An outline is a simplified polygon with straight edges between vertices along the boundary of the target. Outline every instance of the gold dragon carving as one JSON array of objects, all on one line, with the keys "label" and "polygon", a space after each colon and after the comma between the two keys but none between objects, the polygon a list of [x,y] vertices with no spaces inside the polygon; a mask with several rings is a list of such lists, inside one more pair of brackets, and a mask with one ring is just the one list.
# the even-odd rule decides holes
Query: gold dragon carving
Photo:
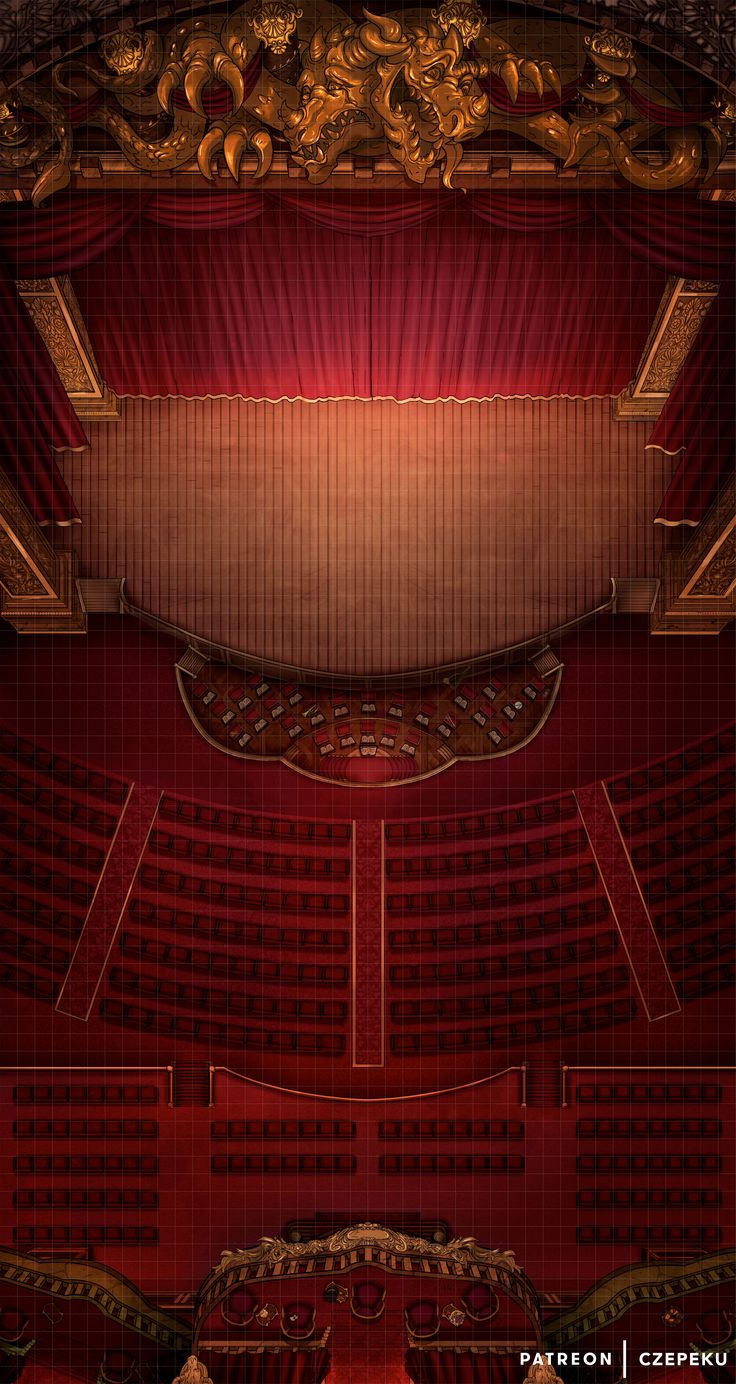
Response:
[{"label": "gold dragon carving", "polygon": [[[232,177],[238,181],[246,149],[255,154],[254,178],[263,178],[270,166],[275,146],[287,150],[314,185],[329,179],[341,156],[351,151],[390,154],[411,182],[422,184],[430,170],[440,170],[444,184],[451,186],[466,144],[484,134],[505,130],[552,155],[563,167],[615,171],[635,187],[654,191],[683,187],[715,172],[736,130],[736,108],[725,96],[714,100],[711,114],[685,125],[660,125],[642,115],[630,96],[678,110],[678,98],[664,76],[642,62],[630,38],[609,29],[589,30],[567,21],[488,20],[476,0],[444,0],[438,8],[351,19],[330,0],[318,0],[306,19],[293,0],[257,0],[254,6],[179,22],[166,33],[133,30],[107,35],[91,58],[74,58],[56,66],[49,89],[24,80],[0,102],[0,170],[22,170],[44,162],[32,193],[35,205],[69,182],[73,131],[61,97],[77,94],[75,84],[101,95],[85,122],[105,130],[134,168],[152,175],[170,173],[196,162],[204,178],[211,179],[213,160],[222,155]],[[204,89],[214,81],[230,88],[230,113],[210,118],[203,102]],[[654,163],[636,151],[659,138],[668,152]],[[530,114],[527,99],[516,110],[520,95],[546,99]],[[293,82],[268,73],[294,69]],[[280,69],[271,55],[295,59]]]}]

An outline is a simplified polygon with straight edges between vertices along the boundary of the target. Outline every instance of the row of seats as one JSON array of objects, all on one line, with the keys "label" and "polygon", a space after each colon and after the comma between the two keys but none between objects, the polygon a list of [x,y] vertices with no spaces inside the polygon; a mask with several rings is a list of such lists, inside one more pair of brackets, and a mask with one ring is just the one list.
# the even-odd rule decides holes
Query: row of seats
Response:
[{"label": "row of seats", "polygon": [[62,793],[38,785],[34,779],[28,778],[0,765],[0,795],[9,798],[12,804],[32,807],[35,815],[46,815],[56,822],[64,821],[95,836],[109,839],[114,834],[117,823],[117,816]]},{"label": "row of seats", "polygon": [[382,1155],[379,1160],[379,1171],[384,1174],[416,1175],[421,1174],[524,1173],[525,1163],[524,1156],[513,1154],[428,1154],[411,1154]]},{"label": "row of seats", "polygon": [[577,815],[577,805],[573,794],[566,794],[561,797],[524,805],[501,812],[487,813],[444,820],[385,823],[385,841],[394,844],[415,844],[440,840],[453,840],[463,837],[485,836],[574,819]]},{"label": "row of seats", "polygon": [[398,929],[388,931],[388,944],[391,951],[407,950],[413,952],[423,949],[461,949],[527,938],[537,932],[573,930],[577,936],[578,930],[605,920],[610,914],[610,904],[603,894],[597,897],[540,913],[525,914],[452,926]]},{"label": "row of seats", "polygon": [[54,933],[62,933],[68,936],[77,937],[84,918],[84,913],[81,909],[74,914],[48,905],[39,900],[36,895],[19,894],[11,889],[0,887],[0,914],[6,914],[16,923],[20,922],[24,924]]},{"label": "row of seats", "polygon": [[119,781],[67,759],[63,756],[38,747],[32,742],[8,730],[0,729],[0,754],[26,767],[51,778],[65,787],[98,797],[116,805],[122,805],[127,797],[128,787]]},{"label": "row of seats", "polygon": [[698,744],[629,774],[613,780],[607,785],[610,798],[614,804],[626,803],[634,797],[666,787],[700,771],[736,750],[736,728],[730,727],[705,739]]},{"label": "row of seats", "polygon": [[155,1246],[160,1240],[157,1226],[110,1226],[106,1225],[90,1226],[70,1226],[58,1225],[47,1227],[35,1225],[16,1227],[13,1232],[13,1241],[18,1248],[35,1250],[85,1248],[89,1246]]},{"label": "row of seats", "polygon": [[385,878],[399,880],[425,876],[455,875],[505,868],[520,868],[550,858],[559,859],[566,855],[577,854],[587,849],[589,840],[583,828],[562,834],[544,836],[534,840],[443,856],[409,854],[404,857],[385,860]]},{"label": "row of seats", "polygon": [[715,1118],[690,1116],[686,1117],[631,1117],[585,1118],[577,1121],[576,1130],[578,1138],[618,1138],[633,1139],[637,1138],[654,1139],[720,1137],[722,1130],[721,1120]]},{"label": "row of seats", "polygon": [[0,836],[11,838],[18,850],[23,849],[34,855],[43,855],[66,861],[83,870],[100,872],[105,860],[105,849],[71,838],[49,828],[27,821],[13,812],[0,806]]},{"label": "row of seats", "polygon": [[630,984],[630,974],[627,966],[623,965],[608,970],[594,971],[585,976],[572,975],[570,979],[543,983],[524,989],[497,990],[485,993],[418,1000],[393,1001],[390,1005],[390,1014],[395,1023],[448,1021],[452,1019],[546,1008],[628,989]]},{"label": "row of seats", "polygon": [[244,960],[242,954],[231,955],[170,944],[147,938],[126,931],[121,934],[120,949],[124,955],[144,959],[151,964],[184,967],[210,975],[231,979],[301,985],[345,985],[349,978],[348,966],[312,965],[308,963],[267,960]]},{"label": "row of seats", "polygon": [[723,888],[716,892],[703,895],[679,908],[669,908],[663,913],[652,912],[653,921],[657,931],[665,935],[676,932],[687,932],[691,930],[697,936],[703,927],[714,921],[719,921],[724,915],[728,916],[736,910],[736,887]]},{"label": "row of seats", "polygon": [[175,1016],[105,998],[100,1002],[99,1013],[107,1020],[145,1032],[158,1034],[172,1040],[210,1044],[218,1046],[233,1046],[244,1050],[285,1054],[295,1052],[331,1057],[341,1057],[346,1050],[346,1038],[341,1034],[319,1034],[245,1028],[186,1017]]},{"label": "row of seats", "polygon": [[237,991],[212,989],[164,979],[113,966],[109,976],[108,985],[111,991],[200,1008],[212,1013],[234,1014],[265,1019],[285,1019],[321,1023],[343,1023],[347,1018],[348,1006],[345,1000],[316,1000],[308,998],[271,997]]},{"label": "row of seats", "polygon": [[732,963],[725,963],[719,966],[708,968],[695,974],[689,973],[687,978],[675,981],[678,995],[685,1001],[702,998],[724,988],[730,988],[736,985],[736,965]]},{"label": "row of seats", "polygon": [[0,850],[0,872],[11,877],[17,882],[21,881],[36,893],[46,894],[50,903],[56,903],[62,899],[66,905],[76,904],[86,912],[94,893],[94,886],[83,879],[73,876],[69,873],[61,874],[38,862],[34,858],[26,859],[7,850]]},{"label": "row of seats", "polygon": [[65,974],[71,958],[71,951],[4,928],[0,928],[0,953],[12,956],[21,961],[32,963],[34,967],[55,973]]},{"label": "row of seats", "polygon": [[247,850],[233,846],[198,840],[154,830],[149,840],[149,850],[155,854],[190,860],[196,864],[259,873],[320,878],[347,878],[350,874],[350,861],[348,857],[298,856],[290,856],[275,852]]},{"label": "row of seats", "polygon": [[18,1138],[38,1138],[93,1139],[110,1140],[134,1138],[139,1139],[157,1139],[159,1134],[159,1123],[153,1119],[121,1118],[96,1118],[35,1118],[19,1119],[13,1122],[13,1137]]},{"label": "row of seats", "polygon": [[576,1086],[575,1094],[578,1104],[624,1102],[628,1104],[678,1102],[692,1104],[719,1103],[722,1098],[722,1087],[715,1083],[693,1082],[583,1082]]},{"label": "row of seats", "polygon": [[309,1139],[342,1140],[353,1140],[356,1136],[356,1126],[353,1121],[345,1120],[214,1120],[210,1126],[210,1138],[216,1141],[228,1140],[275,1139],[282,1141]]},{"label": "row of seats", "polygon": [[13,1170],[20,1176],[34,1176],[46,1174],[89,1177],[90,1176],[129,1175],[151,1177],[157,1176],[159,1171],[159,1159],[152,1155],[125,1154],[34,1154],[16,1156],[13,1160]]},{"label": "row of seats", "polygon": [[13,1195],[13,1205],[19,1208],[83,1208],[128,1210],[133,1209],[157,1210],[159,1203],[159,1193],[150,1189],[126,1188],[56,1188],[30,1188],[16,1190]]},{"label": "row of seats", "polygon": [[708,819],[691,825],[684,829],[655,841],[650,840],[645,844],[632,847],[630,852],[632,860],[638,871],[652,869],[663,861],[703,853],[706,847],[714,844],[719,846],[734,836],[735,817],[733,807],[729,806]]},{"label": "row of seats", "polygon": [[667,963],[671,970],[692,969],[693,965],[705,961],[727,958],[736,949],[736,935],[731,921],[727,926],[718,931],[709,933],[697,940],[675,947],[668,948],[666,954]]},{"label": "row of seats", "polygon": [[[249,908],[280,913],[322,913],[347,914],[350,910],[351,897],[347,894],[311,894],[270,889],[193,876],[143,865],[138,876],[138,889],[147,889],[157,894],[181,895],[200,898],[214,904],[245,909]],[[2,853],[0,853],[0,869],[2,866]]]},{"label": "row of seats", "polygon": [[416,913],[452,913],[460,910],[489,907],[566,892],[578,893],[590,890],[599,882],[595,865],[591,863],[572,869],[556,871],[534,877],[500,881],[496,884],[454,891],[399,894],[387,895],[385,901],[386,911],[391,914]]},{"label": "row of seats", "polygon": [[13,1100],[16,1105],[67,1104],[119,1104],[156,1105],[159,1100],[159,1090],[154,1084],[102,1084],[98,1083],[48,1084],[21,1084],[13,1088]]},{"label": "row of seats", "polygon": [[160,802],[157,815],[159,819],[178,823],[185,822],[226,832],[272,838],[343,844],[350,842],[352,835],[351,823],[318,822],[281,819],[241,812],[237,812],[179,799],[166,793]]},{"label": "row of seats", "polygon": [[0,965],[0,988],[13,990],[17,995],[23,995],[36,999],[40,999],[55,1002],[58,993],[59,985],[50,979],[40,975],[33,971],[25,971],[21,968],[9,964],[5,965]]},{"label": "row of seats", "polygon": [[350,944],[350,933],[343,929],[330,930],[321,928],[282,927],[247,921],[240,918],[218,917],[165,907],[146,900],[133,898],[129,911],[129,918],[153,930],[168,929],[218,940],[248,947],[256,946],[279,951],[293,952],[308,949],[322,952],[347,951]]},{"label": "row of seats", "polygon": [[220,1175],[241,1174],[350,1174],[355,1172],[357,1160],[354,1155],[320,1154],[222,1154],[212,1155],[210,1165],[212,1173]]},{"label": "row of seats", "polygon": [[723,1234],[718,1226],[664,1226],[652,1227],[639,1225],[631,1226],[620,1225],[608,1226],[595,1224],[578,1226],[576,1230],[577,1243],[589,1245],[649,1245],[655,1243],[661,1243],[670,1246],[702,1247],[720,1243]]},{"label": "row of seats", "polygon": [[391,1034],[390,1039],[391,1051],[397,1055],[415,1055],[466,1052],[498,1047],[502,1048],[586,1033],[621,1022],[630,1021],[636,1014],[636,1003],[630,998],[623,998],[600,1006],[577,1010],[568,1015],[558,1015],[473,1030],[427,1031],[410,1034]]},{"label": "row of seats", "polygon": [[618,1207],[648,1209],[656,1208],[721,1206],[722,1194],[719,1189],[685,1188],[681,1187],[663,1188],[621,1188],[601,1188],[579,1189],[576,1194],[576,1203],[578,1207]]},{"label": "row of seats", "polygon": [[524,1137],[524,1125],[521,1121],[496,1118],[488,1120],[395,1120],[379,1122],[378,1136],[381,1141],[441,1139],[445,1141],[466,1140],[516,1140]]},{"label": "row of seats", "polygon": [[693,812],[731,796],[736,790],[736,769],[729,768],[699,781],[696,786],[671,794],[653,803],[648,803],[629,812],[621,814],[618,819],[621,829],[628,838],[687,816]]},{"label": "row of seats", "polygon": [[691,891],[700,890],[722,876],[733,877],[736,860],[736,849],[732,847],[728,850],[696,862],[665,876],[646,881],[642,887],[648,905],[676,898]]},{"label": "row of seats", "polygon": [[551,947],[531,949],[500,956],[434,964],[422,963],[414,965],[393,965],[389,967],[389,978],[393,985],[422,985],[439,981],[453,984],[477,980],[492,980],[527,974],[531,972],[563,967],[578,968],[585,964],[611,957],[619,949],[619,938],[616,932],[607,932],[601,935],[584,938],[578,944],[573,942]]},{"label": "row of seats", "polygon": [[704,1172],[719,1173],[722,1167],[722,1157],[716,1154],[649,1153],[645,1154],[601,1154],[579,1155],[576,1160],[578,1173],[597,1176],[601,1173],[612,1173],[616,1172],[641,1174],[683,1172]]}]

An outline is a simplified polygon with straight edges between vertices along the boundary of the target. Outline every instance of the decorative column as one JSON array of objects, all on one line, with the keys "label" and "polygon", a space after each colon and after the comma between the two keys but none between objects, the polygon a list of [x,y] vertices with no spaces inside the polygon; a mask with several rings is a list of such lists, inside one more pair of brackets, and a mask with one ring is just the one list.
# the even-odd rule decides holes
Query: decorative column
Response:
[{"label": "decorative column", "polygon": [[120,413],[117,398],[102,379],[78,302],[68,275],[17,282],[18,292],[45,344],[70,400],[79,418],[100,421],[118,420]]},{"label": "decorative column", "polygon": [[658,417],[677,378],[718,290],[718,285],[712,282],[671,277],[668,282],[633,381],[613,403],[614,417],[618,420]]},{"label": "decorative column", "polygon": [[76,578],[76,553],[55,551],[6,476],[0,473],[0,615],[20,633],[86,633],[86,614]]},{"label": "decorative column", "polygon": [[652,634],[700,634],[719,633],[728,622],[736,617],[736,475],[725,486],[681,552],[666,554],[662,561],[660,589],[652,614],[651,629]]}]

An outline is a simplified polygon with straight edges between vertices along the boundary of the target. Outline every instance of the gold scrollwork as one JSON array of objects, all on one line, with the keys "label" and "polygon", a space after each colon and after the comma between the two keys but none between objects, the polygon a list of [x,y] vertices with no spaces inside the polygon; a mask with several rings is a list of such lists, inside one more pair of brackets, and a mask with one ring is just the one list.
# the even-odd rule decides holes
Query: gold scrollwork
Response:
[{"label": "gold scrollwork", "polygon": [[356,1248],[377,1247],[389,1254],[418,1256],[425,1258],[447,1260],[466,1270],[473,1264],[489,1267],[500,1265],[514,1272],[517,1268],[513,1251],[501,1251],[484,1248],[472,1237],[457,1238],[445,1244],[438,1244],[388,1228],[378,1223],[369,1222],[347,1227],[326,1238],[291,1244],[279,1238],[264,1237],[255,1247],[232,1251],[223,1251],[218,1268],[230,1269],[242,1263],[252,1264],[263,1263],[271,1267],[288,1259],[308,1259],[348,1252]]},{"label": "gold scrollwork", "polygon": [[284,54],[296,31],[298,21],[303,15],[303,10],[295,6],[291,0],[262,0],[256,10],[249,15],[248,23],[258,40],[276,54]]}]

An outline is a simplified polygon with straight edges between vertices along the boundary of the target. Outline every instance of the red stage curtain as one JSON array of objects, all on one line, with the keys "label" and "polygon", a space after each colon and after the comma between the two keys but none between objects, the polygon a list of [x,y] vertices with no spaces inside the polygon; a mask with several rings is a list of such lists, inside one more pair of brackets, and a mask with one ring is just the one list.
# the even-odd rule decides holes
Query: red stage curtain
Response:
[{"label": "red stage curtain", "polygon": [[0,266],[0,442],[3,470],[10,477],[34,517],[41,523],[69,524],[78,518],[77,511],[53,459],[52,450],[85,448],[89,443],[45,346],[16,291],[14,278],[41,278],[53,271],[62,273],[86,264],[91,255],[103,253],[141,214],[135,201],[126,205],[122,198],[64,198],[50,210],[38,211],[20,204],[4,206],[0,229],[2,236]]},{"label": "red stage curtain", "polygon": [[214,1384],[322,1384],[327,1377],[330,1364],[330,1356],[326,1348],[310,1350],[265,1352],[261,1355],[246,1351],[236,1355],[219,1355],[209,1351],[203,1352],[210,1376]]},{"label": "red stage curtain", "polygon": [[490,1354],[473,1354],[469,1352],[455,1352],[451,1350],[429,1350],[409,1349],[405,1358],[406,1373],[413,1384],[517,1384],[525,1372],[518,1366],[518,1357]]},{"label": "red stage curtain", "polygon": [[524,235],[489,228],[459,201],[438,216],[436,201],[413,197],[387,209],[356,207],[354,214],[363,229],[371,218],[382,234],[343,234],[351,204],[284,198],[241,226],[162,235],[158,225],[140,224],[74,281],[102,373],[110,387],[122,396],[237,395],[253,399],[320,398],[470,399],[500,396],[608,395],[623,390],[637,366],[666,278],[615,244],[609,233],[571,227]]},{"label": "red stage curtain", "polygon": [[371,242],[371,382],[373,395],[408,399],[616,395],[630,380],[641,355],[666,279],[592,227],[517,232],[489,227],[461,205],[451,213],[416,229]]},{"label": "red stage curtain", "polygon": [[689,354],[647,444],[670,453],[682,452],[682,459],[658,512],[656,522],[671,526],[681,524],[696,525],[720,488],[736,467],[736,283],[731,279],[722,283],[718,296],[710,307],[694,347]]},{"label": "red stage curtain", "polygon": [[[616,392],[631,374],[658,280],[636,267],[720,280],[722,293],[656,426],[650,444],[684,457],[658,516],[665,522],[697,521],[732,461],[736,406],[733,355],[734,208],[700,203],[691,197],[482,194],[415,193],[357,195],[306,191],[276,195],[253,191],[242,194],[59,197],[39,212],[25,204],[1,208],[0,242],[9,275],[28,277],[77,269],[79,295],[98,320],[95,340],[110,383],[122,392],[249,392],[264,396],[465,397],[491,393]],[[26,477],[40,517],[59,518],[60,482],[50,476],[49,446],[84,445],[84,438],[43,353],[35,363],[9,332],[3,344],[9,472]],[[154,268],[179,296],[178,306],[155,286],[146,312],[134,299],[151,285]],[[29,453],[27,411],[30,394],[40,402],[37,453]],[[526,232],[522,246],[478,230],[484,220],[502,230]],[[123,355],[122,327],[140,333],[140,360]],[[168,258],[148,225],[165,225],[177,231]],[[175,246],[189,238],[201,256],[195,272]],[[565,319],[560,303],[567,296],[578,308]],[[121,267],[128,271],[127,302],[122,301]],[[571,340],[578,327],[587,337],[587,349]],[[12,402],[15,380],[26,382],[16,404]],[[213,264],[204,264],[204,243]],[[6,314],[13,311],[6,288]]]}]

